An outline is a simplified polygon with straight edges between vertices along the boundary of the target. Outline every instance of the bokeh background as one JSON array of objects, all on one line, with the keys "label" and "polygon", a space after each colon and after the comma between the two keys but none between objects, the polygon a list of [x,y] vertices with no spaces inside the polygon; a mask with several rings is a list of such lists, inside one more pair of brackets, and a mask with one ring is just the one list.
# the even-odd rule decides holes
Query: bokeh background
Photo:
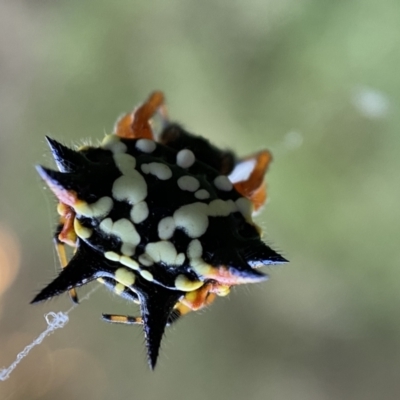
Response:
[{"label": "bokeh background", "polygon": [[[135,313],[132,306],[101,287],[69,314],[70,322],[34,348],[5,382],[0,382],[0,399],[270,399],[277,400],[398,399],[400,395],[400,255],[399,251],[400,95],[400,3],[396,0],[284,0],[178,1],[0,0],[0,367],[10,365],[20,351],[46,329],[45,312],[67,311],[71,305],[66,295],[35,307],[28,304],[36,292],[54,277],[59,269],[51,239],[56,220],[55,201],[35,172],[34,164],[53,165],[44,140],[45,133],[68,144],[100,140],[121,113],[130,110],[156,88],[165,91],[171,116],[192,130],[244,155],[265,147],[272,149],[275,158],[268,174],[270,201],[258,219],[265,231],[265,239],[291,260],[290,264],[270,270],[270,282],[237,289],[205,311],[187,316],[167,332],[156,372],[147,370],[141,328],[107,325],[100,320],[100,312]],[[80,290],[81,297],[98,284]]]}]

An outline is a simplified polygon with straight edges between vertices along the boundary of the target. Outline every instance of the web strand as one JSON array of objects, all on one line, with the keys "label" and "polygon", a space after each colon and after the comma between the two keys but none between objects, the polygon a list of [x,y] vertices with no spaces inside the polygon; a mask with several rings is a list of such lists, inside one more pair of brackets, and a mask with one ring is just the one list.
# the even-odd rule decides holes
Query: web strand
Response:
[{"label": "web strand", "polygon": [[[69,319],[69,314],[76,308],[77,303],[69,308],[66,312],[50,312],[44,315],[44,317],[47,323],[47,328],[34,340],[21,351],[17,356],[15,360],[8,368],[4,368],[0,369],[0,381],[4,381],[8,379],[13,371],[18,365],[29,353],[34,347],[42,343],[46,336],[48,336],[56,330],[64,327],[68,323]],[[88,299],[99,287],[99,285],[94,288],[81,299],[81,301]]]}]

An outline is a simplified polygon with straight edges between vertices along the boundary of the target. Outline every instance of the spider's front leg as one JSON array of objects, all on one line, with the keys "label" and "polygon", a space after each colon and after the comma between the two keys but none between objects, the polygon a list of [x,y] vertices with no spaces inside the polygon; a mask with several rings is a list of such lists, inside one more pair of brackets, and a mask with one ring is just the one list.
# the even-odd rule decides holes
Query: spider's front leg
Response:
[{"label": "spider's front leg", "polygon": [[196,290],[189,292],[187,292],[174,309],[179,312],[180,316],[184,315],[191,311],[196,311],[201,309],[211,304],[215,300],[216,296],[226,296],[230,290],[230,286],[221,284],[217,282],[212,280],[205,283],[203,286]]}]

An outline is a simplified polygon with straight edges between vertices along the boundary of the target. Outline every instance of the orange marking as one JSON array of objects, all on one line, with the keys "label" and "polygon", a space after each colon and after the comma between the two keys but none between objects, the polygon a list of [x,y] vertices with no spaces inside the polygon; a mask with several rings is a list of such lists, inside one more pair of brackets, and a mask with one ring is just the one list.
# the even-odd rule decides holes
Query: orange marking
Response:
[{"label": "orange marking", "polygon": [[267,198],[266,185],[264,181],[261,186],[253,192],[253,193],[250,198],[250,199],[254,206],[254,210],[256,211],[260,209],[265,203]]},{"label": "orange marking", "polygon": [[131,113],[127,114],[120,119],[117,123],[113,133],[122,138],[144,138],[154,140],[154,138],[150,123],[150,120],[158,110],[164,119],[167,115],[164,103],[164,94],[158,91],[151,94],[145,103]]},{"label": "orange marking", "polygon": [[254,156],[248,157],[242,160],[256,158],[256,164],[254,169],[247,180],[245,181],[238,182],[234,184],[235,189],[243,196],[251,200],[254,206],[255,211],[259,209],[265,202],[267,197],[266,194],[266,186],[264,182],[264,176],[272,159],[271,153],[265,150],[258,153]]}]

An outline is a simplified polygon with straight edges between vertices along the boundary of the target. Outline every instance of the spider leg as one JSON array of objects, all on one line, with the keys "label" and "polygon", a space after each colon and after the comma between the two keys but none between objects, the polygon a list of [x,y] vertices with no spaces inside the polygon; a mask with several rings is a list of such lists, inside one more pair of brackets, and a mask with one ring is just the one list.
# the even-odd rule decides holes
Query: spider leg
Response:
[{"label": "spider leg", "polygon": [[167,116],[167,112],[164,100],[163,92],[157,91],[151,94],[145,103],[131,113],[128,113],[118,120],[114,128],[114,134],[122,138],[138,139],[141,138],[154,140],[154,136],[151,127],[150,120],[158,110],[164,123],[168,120]]},{"label": "spider leg", "polygon": [[143,325],[143,319],[140,317],[136,317],[124,315],[108,314],[102,314],[102,319],[107,322],[120,324],[135,325]]},{"label": "spider leg", "polygon": [[[53,237],[53,241],[56,251],[60,264],[63,269],[68,265],[68,261],[65,248],[65,244],[64,242],[60,241],[59,237],[64,229],[65,226],[64,223],[60,223],[57,227],[57,228]],[[76,289],[74,288],[73,288],[69,290],[69,295],[71,299],[74,304],[78,304],[79,302]]]},{"label": "spider leg", "polygon": [[227,285],[221,284],[215,281],[209,281],[201,287],[195,291],[187,292],[174,309],[179,312],[180,316],[184,315],[191,311],[195,311],[203,308],[211,304],[215,300],[216,296],[226,296],[229,292],[231,288]]},{"label": "spider leg", "polygon": [[[135,302],[138,303],[138,296],[127,287],[116,281],[107,277],[102,278],[98,278],[98,281],[106,286],[106,287],[122,297],[126,298]],[[107,322],[112,323],[132,325],[143,325],[143,321],[141,317],[136,317],[124,315],[110,314],[102,314],[102,319]]]}]

